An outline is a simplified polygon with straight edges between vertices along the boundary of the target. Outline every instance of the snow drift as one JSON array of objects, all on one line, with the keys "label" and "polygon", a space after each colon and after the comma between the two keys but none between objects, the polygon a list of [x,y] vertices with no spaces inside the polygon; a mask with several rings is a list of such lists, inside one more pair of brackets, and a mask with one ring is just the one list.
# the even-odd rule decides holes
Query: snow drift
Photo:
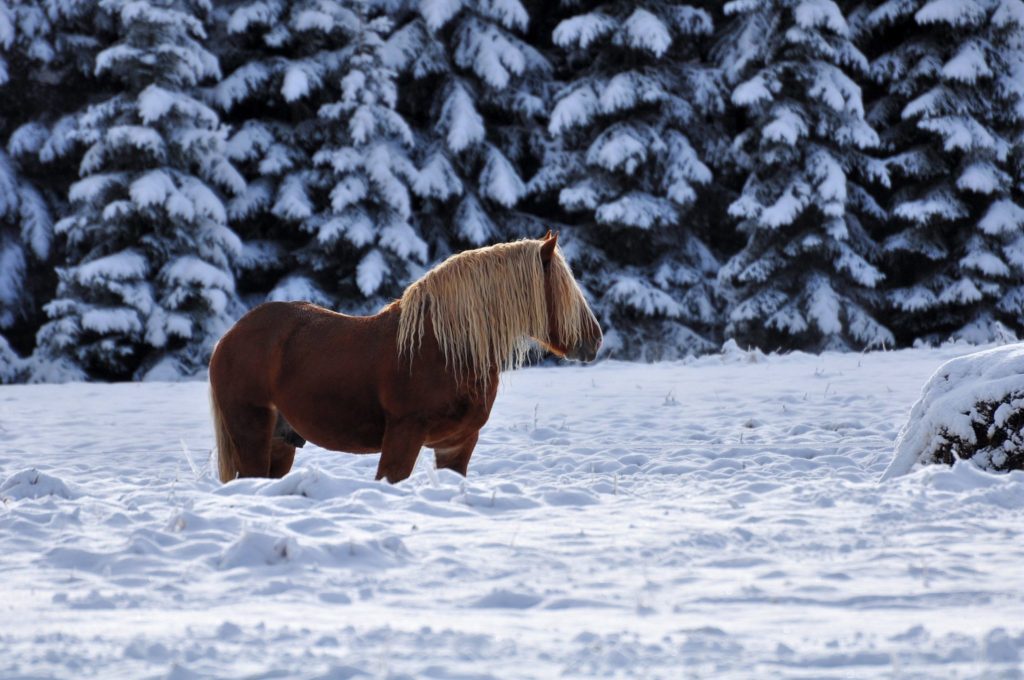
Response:
[{"label": "snow drift", "polygon": [[943,463],[952,465],[956,460],[969,458],[981,468],[996,471],[1024,468],[1024,344],[1013,344],[955,358],[939,367],[923,388],[921,397],[913,407],[908,421],[899,434],[893,460],[882,476],[884,480],[905,474],[918,464]]}]

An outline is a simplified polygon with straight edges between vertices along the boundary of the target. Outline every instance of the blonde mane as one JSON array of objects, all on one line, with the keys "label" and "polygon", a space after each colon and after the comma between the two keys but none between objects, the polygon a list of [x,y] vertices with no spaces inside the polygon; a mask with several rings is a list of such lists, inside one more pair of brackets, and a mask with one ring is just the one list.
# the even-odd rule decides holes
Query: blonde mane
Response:
[{"label": "blonde mane", "polygon": [[[452,256],[408,287],[399,302],[400,314],[398,337],[399,353],[413,358],[422,342],[428,317],[447,365],[460,375],[470,372],[485,386],[492,369],[506,370],[521,367],[529,352],[532,338],[543,344],[550,342],[541,250],[542,240],[523,240],[466,251]],[[556,247],[549,267],[559,336],[569,347],[579,343],[584,333],[584,322],[590,312],[579,288],[560,252]]]}]

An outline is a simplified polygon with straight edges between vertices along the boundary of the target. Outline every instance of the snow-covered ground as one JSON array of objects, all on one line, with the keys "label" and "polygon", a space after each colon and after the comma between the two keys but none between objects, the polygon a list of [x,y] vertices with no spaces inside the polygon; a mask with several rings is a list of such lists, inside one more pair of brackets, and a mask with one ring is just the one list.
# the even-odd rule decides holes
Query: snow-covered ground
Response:
[{"label": "snow-covered ground", "polygon": [[223,487],[212,479],[205,383],[0,387],[0,678],[279,677],[286,678],[755,677],[1021,677],[1024,673],[1024,474],[990,475],[965,464],[922,470],[879,484],[897,434],[925,381],[940,364],[969,347],[884,353],[764,356],[735,352],[681,363],[531,369],[508,375],[465,480],[430,468],[425,453],[412,478],[394,488],[372,480],[377,458],[303,449],[292,474],[282,480],[238,480]]}]

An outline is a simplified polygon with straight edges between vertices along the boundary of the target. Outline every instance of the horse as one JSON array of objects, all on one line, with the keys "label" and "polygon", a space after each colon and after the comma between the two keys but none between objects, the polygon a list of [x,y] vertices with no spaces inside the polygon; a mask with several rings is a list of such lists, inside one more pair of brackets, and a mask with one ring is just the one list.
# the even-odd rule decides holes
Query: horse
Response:
[{"label": "horse", "polygon": [[448,468],[465,476],[482,427],[487,422],[496,396],[500,371],[521,367],[534,341],[556,356],[587,362],[595,360],[602,341],[602,331],[558,247],[556,233],[456,253],[411,284],[400,297],[372,316],[348,316],[305,302],[266,302],[246,313],[219,341],[209,361],[211,404],[222,483],[241,477],[282,477],[292,469],[296,449],[309,441],[325,449],[360,454],[381,453],[375,479],[396,483],[410,476],[422,446],[433,448],[437,468]]}]

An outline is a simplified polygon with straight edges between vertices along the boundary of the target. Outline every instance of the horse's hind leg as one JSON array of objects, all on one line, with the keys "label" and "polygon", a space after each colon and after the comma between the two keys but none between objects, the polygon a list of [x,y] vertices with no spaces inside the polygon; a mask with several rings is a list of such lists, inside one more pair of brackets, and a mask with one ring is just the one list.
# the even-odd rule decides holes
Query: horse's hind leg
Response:
[{"label": "horse's hind leg", "polygon": [[271,439],[276,413],[274,409],[268,407],[236,406],[230,409],[230,418],[226,418],[226,425],[237,450],[238,477],[268,477],[271,473]]},{"label": "horse's hind leg", "polygon": [[306,440],[294,430],[281,413],[277,411],[271,442],[270,455],[270,477],[279,478],[287,474],[293,465],[296,449],[305,446]]},{"label": "horse's hind leg", "polygon": [[269,477],[278,478],[285,476],[291,469],[294,461],[296,447],[286,441],[275,438],[271,441]]}]

